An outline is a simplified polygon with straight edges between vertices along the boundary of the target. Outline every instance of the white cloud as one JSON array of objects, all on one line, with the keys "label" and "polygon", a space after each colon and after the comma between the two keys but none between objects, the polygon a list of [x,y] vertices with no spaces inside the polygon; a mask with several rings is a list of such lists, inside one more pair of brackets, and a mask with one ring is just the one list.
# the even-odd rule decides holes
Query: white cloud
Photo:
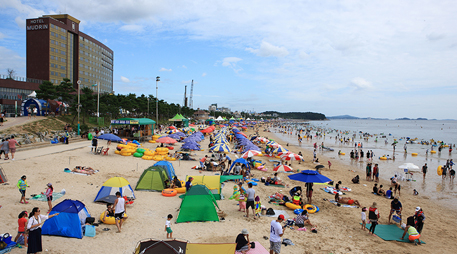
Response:
[{"label": "white cloud", "polygon": [[120,30],[130,32],[135,32],[137,33],[142,32],[144,31],[144,27],[141,25],[130,24],[128,25],[124,25],[119,28]]},{"label": "white cloud", "polygon": [[202,74],[202,77],[204,77],[208,74],[206,72]]},{"label": "white cloud", "polygon": [[356,77],[351,80],[351,86],[355,87],[358,91],[359,90],[373,89],[374,87],[371,82],[368,81],[360,77]]},{"label": "white cloud", "polygon": [[129,79],[123,76],[120,77],[122,82],[127,83],[131,82],[130,81]]},{"label": "white cloud", "polygon": [[17,76],[21,76],[24,77],[25,75],[26,60],[25,58],[20,56],[15,52],[2,46],[0,46],[0,59],[2,59],[2,61],[0,61],[0,73],[5,74],[7,68],[8,69],[9,68],[15,70]]},{"label": "white cloud", "polygon": [[182,64],[182,68],[187,69],[187,66],[183,65]]},{"label": "white cloud", "polygon": [[0,40],[4,39],[6,36],[2,33],[0,31]]},{"label": "white cloud", "polygon": [[433,32],[431,33],[426,35],[426,37],[428,40],[433,41],[439,40],[445,38],[445,34],[435,33],[437,32]]},{"label": "white cloud", "polygon": [[229,66],[233,67],[237,65],[235,64],[243,59],[236,57],[227,57],[222,60],[222,66]]},{"label": "white cloud", "polygon": [[289,54],[288,50],[284,47],[275,46],[265,41],[262,41],[262,42],[259,49],[247,48],[245,49],[259,56],[264,57],[274,56],[279,57],[284,57],[288,55]]},{"label": "white cloud", "polygon": [[162,67],[159,71],[163,72],[164,71],[171,72],[172,71],[171,67],[170,69],[168,69]]}]

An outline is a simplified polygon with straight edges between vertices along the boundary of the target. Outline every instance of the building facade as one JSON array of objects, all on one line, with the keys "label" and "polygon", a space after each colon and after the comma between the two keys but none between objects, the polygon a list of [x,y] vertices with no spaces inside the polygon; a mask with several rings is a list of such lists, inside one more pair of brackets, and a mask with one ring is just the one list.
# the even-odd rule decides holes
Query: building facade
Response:
[{"label": "building facade", "polygon": [[109,93],[113,92],[113,51],[105,45],[88,35],[78,30],[80,21],[73,17],[67,14],[59,14],[57,15],[45,15],[41,17],[26,20],[26,49],[27,53],[26,64],[26,68],[27,78],[44,80],[48,80],[57,85],[66,77],[77,87],[77,81],[81,80],[81,87],[89,87],[95,89],[94,84],[100,85],[100,93]]}]

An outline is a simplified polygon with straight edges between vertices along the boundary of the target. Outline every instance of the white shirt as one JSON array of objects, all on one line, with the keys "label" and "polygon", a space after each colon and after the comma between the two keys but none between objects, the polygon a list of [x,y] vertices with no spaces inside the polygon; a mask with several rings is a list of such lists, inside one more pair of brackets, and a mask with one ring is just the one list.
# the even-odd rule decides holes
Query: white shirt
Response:
[{"label": "white shirt", "polygon": [[167,219],[166,222],[166,227],[169,228],[171,224],[171,221]]},{"label": "white shirt", "polygon": [[283,230],[281,224],[275,220],[274,219],[271,223],[270,234],[270,241],[273,242],[281,242],[281,240],[280,235],[283,234]]},{"label": "white shirt", "polygon": [[365,212],[361,212],[361,219],[362,221],[366,221],[366,213]]},{"label": "white shirt", "polygon": [[116,200],[118,201],[115,207],[115,213],[121,213],[125,211],[124,209],[125,203],[125,199],[123,197],[120,197]]},{"label": "white shirt", "polygon": [[42,227],[42,225],[32,228],[30,228],[34,225],[36,225],[42,222],[42,220],[44,220],[48,219],[48,216],[44,215],[38,215],[38,220],[34,218],[36,217],[34,216],[33,216],[28,220],[27,229],[30,229],[32,231]]}]

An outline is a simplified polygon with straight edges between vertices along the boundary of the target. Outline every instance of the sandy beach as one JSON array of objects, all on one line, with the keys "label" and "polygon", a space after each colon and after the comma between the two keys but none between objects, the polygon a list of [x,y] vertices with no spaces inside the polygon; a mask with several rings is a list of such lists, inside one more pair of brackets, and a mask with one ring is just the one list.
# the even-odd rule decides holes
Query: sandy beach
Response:
[{"label": "sandy beach", "polygon": [[[114,154],[115,145],[111,144],[109,156],[94,155],[90,153],[90,141],[25,151],[16,153],[16,161],[0,161],[9,181],[9,185],[1,185],[0,203],[1,207],[0,233],[8,232],[15,236],[17,229],[17,215],[24,210],[30,212],[35,205],[47,211],[47,203],[29,199],[30,204],[19,204],[20,195],[15,184],[22,175],[26,175],[28,183],[27,196],[44,192],[47,183],[52,182],[56,192],[65,189],[67,195],[53,202],[53,206],[66,199],[75,199],[84,203],[92,216],[96,218],[105,210],[105,205],[92,202],[102,184],[112,176],[121,176],[128,180],[133,189],[144,169],[156,163],[131,156],[127,157]],[[318,225],[318,234],[286,229],[284,237],[292,240],[295,246],[282,246],[282,253],[454,253],[455,244],[456,211],[436,204],[434,200],[412,195],[412,190],[403,187],[400,200],[403,205],[403,217],[413,216],[416,205],[422,207],[427,217],[421,239],[427,243],[421,246],[401,242],[385,241],[360,229],[360,217],[361,209],[338,207],[322,199],[332,199],[334,196],[321,191],[316,184],[312,202],[320,208],[320,212],[310,216],[311,223]],[[126,208],[129,218],[125,223],[120,234],[116,233],[115,225],[100,225],[98,229],[110,227],[109,231],[98,230],[95,238],[87,237],[79,239],[51,236],[43,236],[43,249],[50,253],[132,253],[138,241],[147,238],[166,239],[164,228],[166,217],[170,212],[176,221],[181,200],[177,197],[165,197],[157,192],[135,191],[136,199],[133,205]],[[237,202],[228,199],[233,191],[234,182],[228,182],[222,190],[226,199],[218,201],[219,206],[227,215],[226,220],[222,222],[190,223],[172,224],[173,236],[179,239],[184,239],[194,243],[219,243],[234,242],[237,235],[244,228],[248,229],[251,241],[259,241],[265,248],[269,248],[269,241],[263,239],[263,235],[269,237],[270,222],[273,218],[263,217],[257,220],[244,218],[243,213],[238,211]],[[378,204],[381,216],[380,223],[386,225],[390,207],[390,200],[371,194],[373,183],[365,181],[365,177],[360,174],[362,184],[354,185],[350,181],[356,174],[355,169],[319,154],[320,162],[332,161],[331,171],[326,164],[321,173],[335,181],[340,181],[353,190],[346,195],[360,201],[362,205],[369,207],[375,200]],[[288,180],[286,173],[280,173],[280,177],[291,187],[281,188],[260,184],[254,188],[261,199],[262,205],[279,210],[286,210],[290,218],[294,217],[293,211],[284,206],[276,206],[268,204],[268,197],[276,192],[288,193],[291,188],[298,185],[304,187],[304,184]],[[191,167],[198,165],[198,161],[174,161],[173,165],[179,178],[183,179],[188,175],[197,175],[201,173]],[[296,153],[302,151],[306,163],[291,162],[294,170],[314,169],[316,164],[312,163],[312,151],[294,146],[286,147]],[[63,172],[65,168],[72,168],[76,166],[88,166],[100,171],[92,176],[77,175]],[[256,178],[271,176],[273,167],[266,157],[256,157],[267,163],[268,172],[252,170]],[[207,137],[201,144],[206,151],[192,152],[192,157],[198,160],[206,154],[209,140]],[[286,146],[286,144],[270,132],[260,132],[261,136],[272,138]],[[10,253],[26,253],[25,249],[16,248]],[[155,148],[157,144],[143,143],[144,148]],[[390,183],[381,180],[381,184],[388,188]],[[245,134],[252,134],[254,130],[248,130]],[[213,175],[211,171],[200,174]],[[235,154],[228,155],[235,160]],[[99,145],[107,145],[102,140]]]}]

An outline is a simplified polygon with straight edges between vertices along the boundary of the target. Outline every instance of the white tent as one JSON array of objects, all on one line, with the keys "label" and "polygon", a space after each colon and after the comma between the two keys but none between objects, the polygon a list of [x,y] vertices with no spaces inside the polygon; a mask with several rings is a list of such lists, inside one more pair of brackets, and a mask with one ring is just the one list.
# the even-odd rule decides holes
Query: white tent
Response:
[{"label": "white tent", "polygon": [[216,121],[224,121],[224,119],[220,116],[216,119],[214,120]]}]

